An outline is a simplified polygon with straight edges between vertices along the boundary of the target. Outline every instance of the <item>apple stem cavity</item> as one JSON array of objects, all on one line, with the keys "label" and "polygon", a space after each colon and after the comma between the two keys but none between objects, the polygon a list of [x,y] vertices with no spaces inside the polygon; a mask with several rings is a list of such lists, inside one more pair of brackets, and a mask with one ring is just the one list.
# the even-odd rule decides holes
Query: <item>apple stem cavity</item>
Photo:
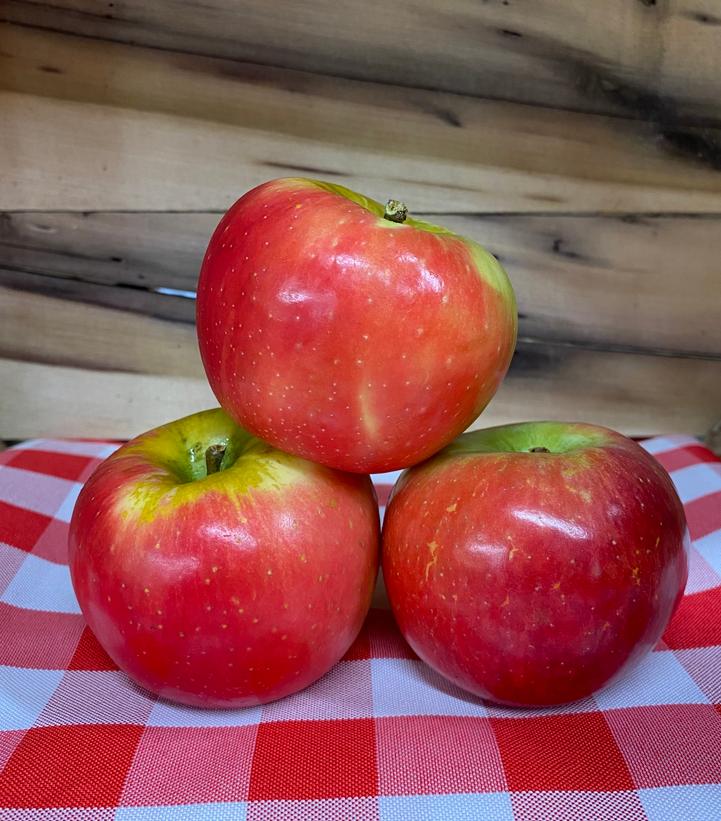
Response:
[{"label": "apple stem cavity", "polygon": [[530,448],[528,452],[533,453],[550,453],[550,450],[548,448],[541,446],[537,446],[539,447],[534,447]]},{"label": "apple stem cavity", "polygon": [[226,446],[223,444],[213,444],[208,447],[205,453],[206,473],[209,475],[219,472],[222,461],[226,451]]},{"label": "apple stem cavity", "polygon": [[384,219],[397,223],[403,223],[406,219],[408,215],[408,210],[406,206],[403,202],[393,199],[389,199],[385,207],[384,215]]}]

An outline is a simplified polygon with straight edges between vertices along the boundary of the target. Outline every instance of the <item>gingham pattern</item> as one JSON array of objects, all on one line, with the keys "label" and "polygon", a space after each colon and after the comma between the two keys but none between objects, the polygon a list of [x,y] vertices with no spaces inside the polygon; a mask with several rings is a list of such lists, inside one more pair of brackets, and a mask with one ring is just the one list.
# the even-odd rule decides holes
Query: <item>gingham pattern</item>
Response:
[{"label": "gingham pattern", "polygon": [[[198,711],[159,701],[136,688],[109,660],[85,626],[72,592],[65,557],[68,521],[81,484],[114,446],[107,443],[35,440],[0,454],[0,820],[5,821],[118,820],[125,821],[309,821],[316,818],[349,821],[539,819],[681,820],[721,819],[721,462],[690,437],[664,437],[644,444],[671,473],[685,503],[693,542],[688,592],[661,645],[629,678],[587,700],[561,709],[519,711],[497,708],[465,694],[422,664],[403,641],[386,610],[373,609],[360,637],[342,661],[323,679],[302,693],[267,706],[227,712]],[[382,504],[387,499],[389,477],[376,477]]]}]

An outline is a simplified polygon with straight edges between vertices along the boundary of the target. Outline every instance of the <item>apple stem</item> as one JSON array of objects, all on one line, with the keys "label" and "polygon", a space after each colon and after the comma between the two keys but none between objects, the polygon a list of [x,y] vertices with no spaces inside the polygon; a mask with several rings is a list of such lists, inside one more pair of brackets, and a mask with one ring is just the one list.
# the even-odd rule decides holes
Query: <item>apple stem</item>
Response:
[{"label": "apple stem", "polygon": [[389,199],[385,207],[384,218],[395,223],[403,223],[406,219],[408,215],[408,210],[406,206],[403,202],[393,199]]},{"label": "apple stem", "polygon": [[529,452],[534,453],[550,453],[550,450],[548,448],[541,446],[537,446],[539,447],[533,447],[529,449]]},{"label": "apple stem", "polygon": [[208,447],[205,453],[205,459],[207,476],[213,474],[219,471],[222,460],[225,454],[226,448],[225,444],[213,444]]}]

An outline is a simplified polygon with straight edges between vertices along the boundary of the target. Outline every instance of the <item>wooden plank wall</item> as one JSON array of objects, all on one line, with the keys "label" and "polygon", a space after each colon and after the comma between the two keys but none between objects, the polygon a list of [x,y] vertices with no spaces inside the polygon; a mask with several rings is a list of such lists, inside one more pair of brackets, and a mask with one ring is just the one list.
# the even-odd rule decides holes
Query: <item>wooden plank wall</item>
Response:
[{"label": "wooden plank wall", "polygon": [[204,247],[223,210],[244,190],[270,177],[302,174],[335,180],[380,199],[403,198],[414,212],[474,237],[503,259],[520,297],[520,342],[509,376],[479,424],[527,418],[575,418],[604,423],[634,434],[679,430],[701,434],[721,416],[721,8],[712,0],[608,0],[599,4],[566,0],[408,0],[352,2],[119,0],[115,2],[0,0],[0,439],[40,435],[125,436],[214,402],[202,376],[194,335],[192,296]]}]

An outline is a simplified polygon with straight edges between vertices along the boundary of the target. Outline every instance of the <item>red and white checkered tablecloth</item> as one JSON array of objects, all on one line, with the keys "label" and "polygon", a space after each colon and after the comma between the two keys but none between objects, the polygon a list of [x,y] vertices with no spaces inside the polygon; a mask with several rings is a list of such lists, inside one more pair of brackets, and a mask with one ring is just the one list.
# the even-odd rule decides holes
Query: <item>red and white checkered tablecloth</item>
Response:
[{"label": "red and white checkered tablecloth", "polygon": [[[372,610],[362,633],[344,659],[323,679],[300,694],[266,706],[234,711],[199,711],[162,702],[135,687],[110,661],[84,624],[71,587],[66,558],[67,525],[81,484],[114,446],[96,442],[34,440],[0,454],[0,813],[2,821],[119,820],[126,821],[288,821],[292,819],[488,821],[495,819],[641,819],[683,821],[721,818],[721,462],[689,436],[650,439],[645,445],[671,473],[687,511],[693,544],[687,593],[659,648],[629,678],[585,701],[563,708],[523,711],[497,708],[463,693],[422,664],[400,637],[387,610]],[[382,503],[388,496],[388,477],[377,477]]]}]

